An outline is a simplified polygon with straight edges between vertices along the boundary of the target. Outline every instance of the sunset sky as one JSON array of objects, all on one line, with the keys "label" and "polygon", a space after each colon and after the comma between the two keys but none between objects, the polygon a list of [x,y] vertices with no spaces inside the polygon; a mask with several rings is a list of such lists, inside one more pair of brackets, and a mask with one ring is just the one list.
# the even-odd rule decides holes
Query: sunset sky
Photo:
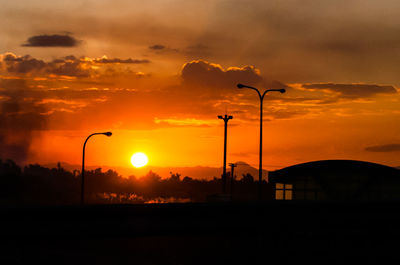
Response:
[{"label": "sunset sky", "polygon": [[286,88],[286,94],[269,93],[264,100],[264,168],[271,170],[303,162],[326,159],[355,159],[400,167],[400,0],[288,0],[284,1],[208,0],[199,1],[177,0],[160,0],[138,1],[131,0],[17,1],[0,0],[0,158],[10,158],[20,163],[48,163],[61,161],[80,165],[83,141],[92,132],[113,131],[113,137],[95,136],[88,142],[86,164],[129,167],[131,154],[142,151],[148,155],[150,165],[163,167],[190,166],[222,166],[223,150],[223,121],[217,119],[217,115],[234,115],[228,127],[228,162],[244,161],[258,167],[259,100],[254,90],[235,88],[238,82],[261,88]]}]

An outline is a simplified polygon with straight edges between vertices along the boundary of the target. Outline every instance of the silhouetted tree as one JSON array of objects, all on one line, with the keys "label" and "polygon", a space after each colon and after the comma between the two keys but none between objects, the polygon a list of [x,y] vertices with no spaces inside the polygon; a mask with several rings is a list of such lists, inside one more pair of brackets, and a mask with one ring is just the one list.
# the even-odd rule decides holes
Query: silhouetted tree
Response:
[{"label": "silhouetted tree", "polygon": [[17,198],[17,194],[19,193],[18,186],[21,181],[21,169],[14,161],[10,160],[2,161],[0,158],[0,199],[6,202],[11,203],[15,203]]},{"label": "silhouetted tree", "polygon": [[254,179],[252,175],[248,173],[247,174],[243,174],[242,177],[241,182],[246,183],[253,183],[254,181]]},{"label": "silhouetted tree", "polygon": [[[196,202],[205,201],[208,195],[220,193],[221,187],[221,179],[215,177],[210,180],[196,179],[186,176],[181,180],[181,174],[170,172],[170,177],[163,179],[157,174],[151,171],[142,177],[129,176],[127,179],[119,175],[116,171],[110,170],[103,172],[101,168],[86,171],[85,189],[88,202],[93,203],[143,203],[147,201],[175,201],[180,198]],[[26,165],[23,170],[11,160],[0,161],[0,203],[49,204],[70,204],[79,203],[80,193],[80,172],[76,171],[70,172],[61,167],[61,163],[57,163],[57,167],[51,169],[35,164]],[[245,174],[240,181],[235,181],[234,196],[235,200],[251,200],[255,198],[257,183],[250,174]],[[266,191],[272,194],[272,190],[267,182],[263,182]]]}]

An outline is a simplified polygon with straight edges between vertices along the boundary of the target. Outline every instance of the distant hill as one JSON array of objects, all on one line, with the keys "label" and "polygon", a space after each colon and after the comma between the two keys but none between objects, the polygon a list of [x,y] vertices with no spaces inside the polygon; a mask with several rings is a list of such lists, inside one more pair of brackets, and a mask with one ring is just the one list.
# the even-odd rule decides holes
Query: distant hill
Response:
[{"label": "distant hill", "polygon": [[[161,176],[162,178],[166,178],[170,176],[170,172],[175,173],[180,173],[182,178],[186,176],[196,179],[205,179],[209,180],[215,177],[220,178],[222,174],[222,167],[206,167],[202,166],[188,167],[161,167],[147,166],[142,168],[124,167],[96,166],[86,166],[84,170],[93,170],[97,168],[102,168],[103,171],[106,171],[110,169],[117,171],[121,176],[127,177],[132,175],[138,177],[144,176],[150,171],[154,172]],[[243,174],[249,173],[253,176],[255,180],[258,179],[258,168],[255,168],[244,162],[241,161],[237,162],[238,166],[234,168],[234,173],[237,179],[241,179]],[[77,170],[81,171],[81,165],[72,164],[61,162],[61,167],[69,171]],[[43,165],[44,167],[53,168],[57,167],[57,163],[50,163]],[[227,172],[230,172],[230,168],[231,167],[227,166]],[[264,176],[268,173],[264,170]]]}]

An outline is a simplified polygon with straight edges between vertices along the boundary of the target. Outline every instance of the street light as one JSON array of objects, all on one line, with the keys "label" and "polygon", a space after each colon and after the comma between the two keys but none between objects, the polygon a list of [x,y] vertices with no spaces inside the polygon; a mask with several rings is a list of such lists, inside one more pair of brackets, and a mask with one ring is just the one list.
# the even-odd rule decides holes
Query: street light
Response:
[{"label": "street light", "polygon": [[84,175],[85,169],[84,171],[85,153],[85,148],[86,144],[90,137],[91,137],[94,135],[98,135],[100,134],[105,135],[109,137],[112,135],[112,132],[101,132],[99,133],[94,133],[88,136],[85,141],[83,147],[82,164],[81,181],[81,203],[83,206],[84,202]]},{"label": "street light", "polygon": [[246,88],[252,89],[256,91],[259,97],[260,101],[260,135],[259,156],[259,176],[258,195],[258,199],[261,200],[262,186],[262,138],[263,112],[263,101],[265,94],[271,91],[276,91],[281,93],[285,93],[287,91],[284,89],[269,89],[265,90],[261,95],[260,91],[257,88],[249,86],[242,84],[238,83],[237,86],[239,89]]},{"label": "street light", "polygon": [[227,124],[230,119],[233,119],[233,116],[229,116],[225,114],[224,116],[220,115],[219,114],[218,119],[220,119],[224,120],[224,153],[223,168],[222,183],[223,187],[222,192],[225,193],[226,185],[226,158],[227,140]]}]

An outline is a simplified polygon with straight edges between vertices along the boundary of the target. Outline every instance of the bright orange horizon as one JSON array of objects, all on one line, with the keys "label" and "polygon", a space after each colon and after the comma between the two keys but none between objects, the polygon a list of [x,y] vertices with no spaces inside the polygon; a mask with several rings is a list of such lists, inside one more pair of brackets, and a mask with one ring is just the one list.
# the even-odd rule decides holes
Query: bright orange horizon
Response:
[{"label": "bright orange horizon", "polygon": [[[335,7],[344,12],[332,13],[330,4],[307,5],[295,0],[274,4],[257,1],[245,4],[240,1],[212,1],[194,3],[178,0],[167,3],[161,1],[133,2],[121,0],[112,3],[76,1],[67,4],[50,1],[26,1],[26,6],[7,1],[0,12],[6,22],[0,30],[0,159],[12,158],[19,163],[51,163],[60,161],[80,165],[83,141],[92,132],[113,131],[112,137],[97,135],[89,140],[86,149],[86,165],[132,167],[130,159],[134,152],[143,152],[149,157],[149,165],[161,167],[196,166],[221,166],[223,154],[223,121],[217,119],[218,115],[228,114],[233,116],[228,128],[228,162],[244,161],[258,167],[259,119],[259,100],[254,90],[236,88],[237,82],[261,88],[286,88],[286,94],[268,93],[264,101],[264,127],[263,162],[265,169],[272,170],[303,162],[327,159],[350,159],[367,161],[400,167],[400,109],[397,46],[399,35],[389,25],[397,25],[400,18],[396,3],[379,4],[375,2],[339,1]],[[186,10],[197,10],[194,15]]]}]

